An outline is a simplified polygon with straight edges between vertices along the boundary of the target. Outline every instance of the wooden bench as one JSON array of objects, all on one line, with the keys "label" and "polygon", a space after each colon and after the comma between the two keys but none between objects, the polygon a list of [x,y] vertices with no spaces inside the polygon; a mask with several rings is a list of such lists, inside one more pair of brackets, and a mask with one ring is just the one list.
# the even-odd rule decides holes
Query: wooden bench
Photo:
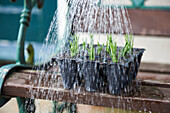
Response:
[{"label": "wooden bench", "polygon": [[[2,92],[3,95],[15,97],[17,96],[22,97],[31,97],[31,93],[29,91],[30,88],[38,92],[38,95],[33,95],[38,99],[47,99],[55,101],[67,102],[90,105],[105,107],[110,107],[130,110],[143,111],[159,112],[164,113],[168,113],[170,110],[170,73],[166,69],[168,66],[165,68],[155,69],[158,67],[153,68],[155,66],[152,64],[142,64],[140,70],[141,68],[141,72],[139,72],[137,80],[133,81],[133,89],[131,86],[131,91],[125,95],[121,96],[117,96],[111,95],[106,92],[93,92],[95,93],[85,91],[84,87],[80,88],[80,86],[73,90],[65,90],[63,87],[61,78],[60,74],[56,73],[56,77],[55,79],[50,76],[53,74],[49,75],[49,81],[56,81],[52,83],[55,87],[54,88],[50,88],[42,84],[41,86],[36,85],[32,86],[32,82],[38,79],[36,75],[40,74],[39,72],[32,70],[19,70],[15,72],[11,73],[10,77],[5,81]],[[47,72],[49,73],[53,73],[53,70],[57,68],[58,67],[53,67],[46,71],[40,76],[44,76]],[[152,73],[150,68],[145,69],[145,67],[151,65],[152,70],[161,71]],[[49,90],[53,95],[53,96],[49,95]],[[51,83],[46,81],[48,83],[44,83],[50,85]],[[29,80],[29,76],[31,76],[31,81]],[[158,81],[160,76],[161,80],[162,81]],[[164,75],[163,72],[167,72]]]},{"label": "wooden bench", "polygon": [[[57,79],[53,80],[56,81],[53,85],[57,87],[51,88],[43,85],[39,86],[37,85],[33,86],[29,80],[29,76],[31,76],[33,82],[37,77],[38,73],[33,70],[18,70],[12,73],[10,73],[10,77],[5,81],[2,90],[2,95],[12,97],[26,97],[30,98],[31,96],[29,90],[30,88],[34,90],[38,91],[39,95],[34,95],[38,99],[47,99],[49,91],[53,92],[53,96],[48,97],[49,100],[66,102],[70,102],[74,103],[92,105],[97,106],[117,108],[131,110],[136,110],[156,112],[169,113],[170,109],[170,78],[169,65],[155,64],[142,64],[138,75],[137,80],[133,81],[133,85],[130,87],[132,90],[125,95],[121,96],[117,96],[111,95],[106,92],[105,93],[101,92],[89,92],[85,91],[83,87],[79,90],[75,89],[76,90],[65,90],[62,85],[62,82],[60,74],[56,73]],[[130,16],[134,30],[134,34],[141,35],[153,35],[170,36],[169,31],[170,27],[169,20],[166,18],[170,17],[170,13],[164,10],[162,11],[133,9],[129,9]],[[47,70],[43,73],[52,73],[56,67]],[[152,19],[156,19],[152,25],[148,26],[148,24]],[[45,90],[42,94],[41,90]],[[50,74],[49,79],[52,79]],[[162,16],[156,16],[160,14]]]}]

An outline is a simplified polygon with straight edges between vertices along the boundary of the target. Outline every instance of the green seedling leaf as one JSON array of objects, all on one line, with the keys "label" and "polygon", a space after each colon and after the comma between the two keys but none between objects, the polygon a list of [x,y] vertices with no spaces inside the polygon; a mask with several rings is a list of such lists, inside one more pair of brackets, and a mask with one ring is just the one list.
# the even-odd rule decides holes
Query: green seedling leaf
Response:
[{"label": "green seedling leaf", "polygon": [[82,45],[83,50],[85,51],[86,47],[86,42],[84,41]]},{"label": "green seedling leaf", "polygon": [[133,36],[130,34],[131,35],[126,34],[125,37],[125,46],[123,47],[121,56],[123,57],[124,56],[128,53],[133,52],[133,48],[134,42]]},{"label": "green seedling leaf", "polygon": [[75,33],[73,41],[70,41],[70,45],[71,57],[72,57],[76,56],[79,51],[78,43],[79,41],[79,37],[75,36],[77,35]]},{"label": "green seedling leaf", "polygon": [[106,46],[106,50],[110,55],[111,58],[114,63],[117,63],[119,60],[120,55],[119,53],[118,57],[118,59],[116,54],[117,52],[117,42],[113,40],[115,40],[116,39],[112,40],[112,36],[111,35],[107,35],[107,41]]},{"label": "green seedling leaf", "polygon": [[101,47],[98,41],[98,44],[97,55],[100,55],[102,50],[104,46],[104,43]]},{"label": "green seedling leaf", "polygon": [[88,49],[89,57],[90,60],[95,60],[95,50],[93,46],[93,35],[90,34],[91,41],[89,45],[90,48]]},{"label": "green seedling leaf", "polygon": [[116,56],[117,48],[117,42],[111,43],[112,42],[109,43],[110,47],[109,45],[110,49],[110,55],[113,62],[117,62]]}]

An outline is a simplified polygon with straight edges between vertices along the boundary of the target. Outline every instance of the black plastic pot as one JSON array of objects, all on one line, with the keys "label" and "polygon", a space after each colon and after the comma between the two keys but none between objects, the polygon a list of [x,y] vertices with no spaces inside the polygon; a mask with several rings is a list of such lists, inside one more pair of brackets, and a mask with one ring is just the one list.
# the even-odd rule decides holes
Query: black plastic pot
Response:
[{"label": "black plastic pot", "polygon": [[122,65],[118,64],[120,65],[119,68],[119,72],[121,81],[121,85],[120,83],[121,86],[120,85],[121,88],[122,89],[123,89],[128,85],[129,81],[130,73],[128,69],[128,67],[131,63],[132,62],[127,62],[127,63],[123,65],[121,64]]},{"label": "black plastic pot", "polygon": [[85,85],[85,89],[88,91],[95,92],[93,91],[97,91],[98,87],[99,72],[99,63],[95,61],[85,61],[84,63],[83,61],[82,71]]},{"label": "black plastic pot", "polygon": [[78,60],[77,63],[77,75],[78,73],[77,80],[78,86],[82,86],[83,76],[83,61],[82,60]]},{"label": "black plastic pot", "polygon": [[136,55],[134,60],[135,68],[135,73],[133,75],[133,79],[135,79],[137,75],[141,61],[142,56],[144,51],[144,49],[140,49],[142,50],[139,50],[138,54]]},{"label": "black plastic pot", "polygon": [[[134,49],[135,53],[134,54],[130,59],[125,59],[127,60],[123,63],[110,63],[112,64],[106,63],[107,64],[100,63],[100,68],[99,83],[104,84],[105,84],[106,88],[107,86],[109,90],[109,93],[117,95],[121,94],[121,89],[123,89],[127,87],[127,85],[131,83],[133,79],[135,79],[137,75],[139,68],[141,60],[142,54],[143,56],[144,49]],[[107,82],[106,80],[107,77]],[[101,84],[100,86],[102,86]]]},{"label": "black plastic pot", "polygon": [[[121,89],[123,89],[128,85],[130,81],[129,82],[130,78],[130,72],[128,68],[132,62],[128,62],[125,64],[117,63],[107,64],[109,63],[100,64],[101,68],[100,66],[100,73],[99,77],[100,89],[102,89],[101,92],[103,89],[106,90],[108,89],[110,94],[120,95],[119,94],[121,93]],[[103,88],[104,87],[106,88]]]},{"label": "black plastic pot", "polygon": [[[133,55],[127,55],[121,62],[117,63],[112,63],[111,59],[109,55],[105,56],[105,58],[101,55],[100,57],[96,55],[95,58],[96,61],[89,61],[89,57],[88,56],[84,56],[84,54],[77,59],[68,59],[70,58],[64,59],[57,59],[59,67],[60,66],[63,83],[65,89],[72,89],[74,84],[77,84],[82,86],[82,82],[84,85],[86,90],[94,92],[95,91],[100,91],[107,90],[106,93],[109,89],[109,93],[117,95],[121,94],[121,90],[127,87],[132,81],[132,80],[136,78],[140,64],[142,55],[143,55],[144,49],[133,48]],[[119,49],[121,48],[120,46]],[[105,52],[104,50],[103,53]]]},{"label": "black plastic pot", "polygon": [[121,88],[121,80],[120,65],[117,63],[113,63],[115,64],[111,64],[107,65],[107,80],[109,89],[109,93],[117,95],[120,94]]},{"label": "black plastic pot", "polygon": [[76,83],[77,75],[77,65],[76,60],[70,59],[72,60],[68,59],[58,59],[58,63],[61,71],[61,73],[63,84],[65,89],[72,89],[74,84]]},{"label": "black plastic pot", "polygon": [[100,63],[99,64],[99,75],[98,86],[100,91],[104,92],[109,89],[106,87],[108,86],[107,79],[107,64],[105,61],[104,63],[102,62]]},{"label": "black plastic pot", "polygon": [[141,61],[142,56],[144,51],[144,49],[140,49],[136,48],[135,50],[134,48],[134,52],[136,52],[136,54],[134,54],[134,59],[133,57],[132,64],[131,62],[128,68],[129,72],[130,70],[129,79],[129,83],[136,78],[139,68]]}]

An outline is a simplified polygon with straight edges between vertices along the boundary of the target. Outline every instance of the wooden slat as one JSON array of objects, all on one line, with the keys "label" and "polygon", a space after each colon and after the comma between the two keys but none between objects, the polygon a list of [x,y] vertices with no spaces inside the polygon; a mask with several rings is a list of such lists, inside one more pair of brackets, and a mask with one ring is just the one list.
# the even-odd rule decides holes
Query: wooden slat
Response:
[{"label": "wooden slat", "polygon": [[[166,64],[154,63],[141,62],[139,70],[142,72],[158,73],[166,74],[170,74],[170,64]],[[29,70],[22,70],[19,72],[26,72],[31,73],[29,72],[33,71],[34,74],[37,70],[35,71],[31,70],[32,71]],[[47,70],[49,71],[53,71],[53,68],[51,67]],[[56,68],[55,66],[55,69],[56,73],[59,69],[60,68]],[[42,72],[41,70],[40,72]]]},{"label": "wooden slat", "polygon": [[154,80],[141,80],[143,81],[139,81],[141,85],[142,84],[144,86],[153,86],[157,87],[170,88],[170,82],[167,83],[162,81]]},{"label": "wooden slat", "polygon": [[158,73],[170,74],[170,64],[166,64],[154,63],[141,63],[140,67],[140,71],[145,72]]},{"label": "wooden slat", "polygon": [[144,72],[139,72],[137,77],[138,79],[147,80],[154,80],[159,81],[170,82],[170,74],[162,74],[158,73]]},{"label": "wooden slat", "polygon": [[[170,36],[170,24],[169,20],[170,16],[170,11],[168,10],[156,10],[132,9],[128,9],[128,11],[131,22],[133,29],[133,33],[136,35],[145,35],[164,36]],[[105,12],[103,8],[99,8],[93,9],[90,11],[93,13],[88,13],[90,8],[85,6],[84,11],[83,13],[81,9],[75,16],[73,27],[73,31],[80,32],[88,32],[86,31],[92,32],[109,33],[112,31],[112,27],[115,26],[114,24],[114,20],[111,24],[110,20],[111,16],[110,15],[111,13],[114,18],[114,8],[111,8],[111,10],[106,7],[105,8]],[[96,21],[90,20],[89,22],[89,17],[94,17],[92,18]],[[90,22],[94,22],[92,26]],[[124,23],[124,21],[122,21],[122,26]],[[124,32],[126,33],[126,31],[124,28]],[[90,26],[85,26],[85,25],[89,25]],[[101,18],[102,16],[102,20]],[[107,20],[107,24],[106,22]]]},{"label": "wooden slat", "polygon": [[[137,78],[143,80],[152,80],[153,83],[153,81],[157,82],[155,83],[156,85],[158,81],[160,81],[166,83],[170,83],[170,65],[168,64],[151,63],[146,63],[142,62],[140,66],[139,71]],[[21,70],[18,72],[23,73],[32,74],[36,75],[38,73],[42,73],[40,74],[44,73],[45,75],[45,70],[44,72],[39,70],[40,71],[34,70]],[[60,72],[59,71],[59,69],[60,68],[56,67],[53,69],[52,67],[48,69],[48,73],[53,73],[54,71],[54,69],[56,74],[59,74],[57,73],[56,72]]]},{"label": "wooden slat", "polygon": [[[170,110],[170,89],[168,88],[164,88],[152,86],[144,86],[140,85],[140,86],[134,84],[133,90],[125,96],[117,96],[111,95],[107,93],[95,92],[94,93],[85,91],[83,87],[79,89],[80,88],[78,88],[74,90],[67,90],[63,89],[62,82],[60,75],[56,75],[56,78],[52,78],[50,74],[48,77],[48,81],[56,81],[52,83],[45,81],[41,83],[46,83],[39,86],[36,85],[32,86],[32,84],[36,79],[37,81],[37,76],[34,75],[36,74],[29,74],[28,72],[24,73],[18,72],[17,73],[13,73],[11,77],[6,80],[3,87],[3,95],[11,96],[30,97],[31,93],[29,92],[30,88],[33,90],[38,92],[38,95],[33,95],[37,98],[42,99],[46,99],[58,101],[69,102],[81,104],[93,105],[97,106],[110,107],[125,109],[147,111],[157,112],[168,113]],[[29,76],[32,76],[32,80],[30,82],[29,80]],[[52,86],[54,88],[50,88],[45,85]]]},{"label": "wooden slat", "polygon": [[132,24],[133,29],[134,33],[134,34],[141,35],[148,35],[165,36],[170,36],[170,21],[169,23],[170,15],[170,11],[168,10],[150,10],[134,9],[130,9],[128,10]]}]

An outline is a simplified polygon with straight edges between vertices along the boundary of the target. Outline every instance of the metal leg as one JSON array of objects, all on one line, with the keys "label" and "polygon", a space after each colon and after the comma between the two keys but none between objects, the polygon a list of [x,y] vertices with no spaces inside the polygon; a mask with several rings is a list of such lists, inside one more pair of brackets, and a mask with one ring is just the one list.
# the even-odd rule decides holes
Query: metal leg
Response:
[{"label": "metal leg", "polygon": [[19,113],[26,113],[26,110],[24,106],[25,102],[25,98],[19,97],[17,97],[17,101],[19,110]]},{"label": "metal leg", "polygon": [[56,113],[56,109],[58,104],[56,101],[53,101],[53,113]]},{"label": "metal leg", "polygon": [[64,103],[64,102],[60,104],[58,102],[54,101],[53,102],[53,113],[63,113],[64,109],[68,109],[68,113],[77,113],[75,112],[71,112],[74,110],[72,109],[73,107],[71,109],[71,104],[69,103]]},{"label": "metal leg", "polygon": [[77,113],[77,111],[76,104],[72,103],[64,103],[64,102],[60,104],[56,103],[58,102],[53,101],[53,106],[54,104],[53,109],[53,113],[63,113],[64,109],[67,109],[68,111],[68,113]]},{"label": "metal leg", "polygon": [[68,106],[68,113],[77,113],[77,111],[76,104],[74,103],[70,103],[70,106]]},{"label": "metal leg", "polygon": [[19,97],[17,97],[17,101],[19,109],[19,113],[35,113],[35,111],[36,107],[35,109],[34,99]]}]

